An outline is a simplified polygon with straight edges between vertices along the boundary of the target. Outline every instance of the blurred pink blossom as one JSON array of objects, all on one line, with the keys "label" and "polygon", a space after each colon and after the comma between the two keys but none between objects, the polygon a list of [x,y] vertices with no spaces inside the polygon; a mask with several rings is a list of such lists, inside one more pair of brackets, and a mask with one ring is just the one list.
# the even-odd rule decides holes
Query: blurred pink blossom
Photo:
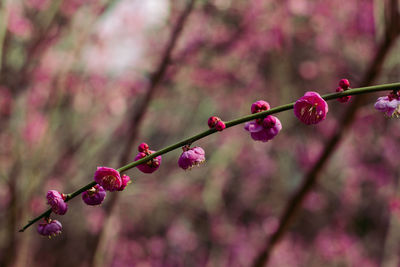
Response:
[{"label": "blurred pink blossom", "polygon": [[42,114],[38,112],[28,113],[26,123],[23,129],[22,135],[24,139],[28,146],[32,146],[37,145],[42,139],[45,135],[48,128],[48,121],[46,117]]},{"label": "blurred pink blossom", "polygon": [[9,31],[19,37],[24,38],[28,38],[30,37],[32,33],[33,27],[32,23],[26,18],[23,16],[22,11],[20,8],[16,7],[11,7],[10,10],[7,27]]}]

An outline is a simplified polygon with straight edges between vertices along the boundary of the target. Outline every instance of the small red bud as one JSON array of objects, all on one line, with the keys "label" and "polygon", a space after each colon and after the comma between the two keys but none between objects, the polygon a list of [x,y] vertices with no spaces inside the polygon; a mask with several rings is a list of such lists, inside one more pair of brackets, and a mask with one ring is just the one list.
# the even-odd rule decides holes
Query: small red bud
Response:
[{"label": "small red bud", "polygon": [[220,121],[217,122],[215,126],[215,128],[217,131],[221,131],[225,129],[226,127],[225,123],[224,122],[220,120]]},{"label": "small red bud", "polygon": [[214,128],[218,121],[220,121],[220,119],[218,117],[212,116],[208,119],[208,124],[209,128]]},{"label": "small red bud", "polygon": [[144,152],[148,150],[149,148],[149,146],[145,143],[141,143],[138,147],[138,151],[140,152]]},{"label": "small red bud", "polygon": [[254,102],[251,107],[251,112],[252,114],[268,110],[270,109],[270,107],[269,103],[263,100],[259,100],[255,102]]},{"label": "small red bud", "polygon": [[350,86],[350,82],[346,79],[341,79],[339,82],[339,86],[345,90],[347,90]]}]

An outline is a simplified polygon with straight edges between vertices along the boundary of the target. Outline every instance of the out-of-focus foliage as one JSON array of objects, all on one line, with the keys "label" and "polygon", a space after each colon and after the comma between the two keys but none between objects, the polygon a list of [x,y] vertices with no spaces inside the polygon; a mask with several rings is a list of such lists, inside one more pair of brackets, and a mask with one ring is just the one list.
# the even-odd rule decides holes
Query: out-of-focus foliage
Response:
[{"label": "out-of-focus foliage", "polygon": [[[63,234],[50,241],[36,234],[36,225],[21,233],[16,232],[29,219],[46,209],[45,193],[51,189],[69,193],[91,181],[97,166],[118,167],[118,159],[126,144],[129,113],[142,101],[151,78],[164,50],[172,27],[187,1],[149,0],[40,0],[10,1],[0,3],[0,173],[0,265],[31,266],[91,266],[97,239],[108,216],[102,207],[88,207],[78,198],[71,201],[66,216],[54,216],[63,223]],[[382,1],[362,0],[287,0],[283,1],[271,0],[199,0],[185,25],[166,74],[151,102],[140,129],[137,144],[147,142],[154,151],[208,128],[207,119],[212,115],[228,120],[250,113],[250,104],[259,99],[267,100],[272,107],[294,101],[309,90],[325,93],[334,92],[340,78],[348,78],[354,88],[359,83],[377,48],[384,19]],[[269,143],[253,142],[242,126],[228,129],[195,143],[206,150],[206,163],[189,171],[182,171],[176,164],[181,151],[175,151],[163,156],[162,168],[152,174],[144,174],[135,169],[127,172],[134,181],[121,194],[107,249],[111,266],[248,266],[279,223],[278,218],[286,202],[319,155],[324,144],[340,122],[346,104],[330,100],[328,118],[316,126],[305,126],[289,111],[277,115],[284,129]],[[399,202],[398,183],[399,173],[400,121],[386,119],[372,108],[375,94],[361,109],[356,120],[326,169],[321,173],[320,182],[308,196],[303,209],[286,236],[273,253],[269,266],[380,266],[396,259],[399,254]],[[395,44],[382,68],[379,83],[399,81],[399,46]]]}]

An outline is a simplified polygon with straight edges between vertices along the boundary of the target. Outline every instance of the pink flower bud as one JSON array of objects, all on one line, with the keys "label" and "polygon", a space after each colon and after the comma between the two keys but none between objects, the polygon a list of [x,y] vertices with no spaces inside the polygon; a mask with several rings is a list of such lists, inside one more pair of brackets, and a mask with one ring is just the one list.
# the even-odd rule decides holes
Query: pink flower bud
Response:
[{"label": "pink flower bud", "polygon": [[[141,171],[145,173],[151,173],[155,171],[159,168],[161,164],[162,158],[161,156],[158,156],[150,160],[145,163],[138,165],[137,168]],[[155,152],[156,151],[148,150],[147,154],[143,152],[139,152],[135,158],[134,160],[136,161],[149,155]]]},{"label": "pink flower bud", "polygon": [[98,184],[96,185],[90,189],[82,193],[82,200],[88,205],[99,205],[102,203],[106,196],[106,192],[104,188]]},{"label": "pink flower bud", "polygon": [[64,198],[62,194],[55,190],[49,190],[47,193],[46,198],[47,196],[48,203],[51,207],[51,208],[54,213],[59,215],[63,215],[67,212],[68,208],[67,203],[65,203]]},{"label": "pink flower bud", "polygon": [[259,100],[255,102],[254,102],[251,107],[251,112],[252,114],[268,110],[270,109],[270,107],[269,103],[263,100]]},{"label": "pink flower bud", "polygon": [[347,90],[349,88],[350,84],[348,80],[346,79],[341,79],[339,82],[339,86],[345,90]]},{"label": "pink flower bud", "polygon": [[294,107],[294,112],[297,118],[302,122],[308,125],[312,124],[316,124],[324,120],[328,111],[328,105],[324,99],[316,92],[306,92],[305,95],[295,102]]},{"label": "pink flower bud", "polygon": [[121,178],[122,180],[122,184],[120,188],[119,187],[118,191],[123,191],[127,185],[131,183],[131,180],[129,176],[124,174]]},{"label": "pink flower bud", "polygon": [[217,122],[215,126],[215,128],[217,131],[221,131],[225,129],[226,127],[225,123],[224,122],[220,120],[220,121]]},{"label": "pink flower bud", "polygon": [[62,224],[59,221],[55,220],[48,219],[48,221],[46,220],[38,225],[38,233],[41,235],[47,236],[50,238],[51,236],[55,236],[61,233],[62,228]]},{"label": "pink flower bud", "polygon": [[193,166],[197,166],[205,161],[205,152],[201,147],[197,147],[191,148],[183,147],[183,152],[179,158],[178,163],[179,167],[186,170],[192,168]]},{"label": "pink flower bud", "polygon": [[213,116],[211,116],[208,120],[208,124],[209,128],[214,128],[218,121],[220,121],[220,118]]},{"label": "pink flower bud", "polygon": [[138,151],[141,152],[146,152],[149,148],[149,146],[145,143],[141,143],[138,147]]},{"label": "pink flower bud", "polygon": [[94,180],[106,190],[110,191],[114,191],[118,190],[121,186],[122,184],[122,180],[118,171],[114,169],[107,167],[98,167],[94,175]]}]

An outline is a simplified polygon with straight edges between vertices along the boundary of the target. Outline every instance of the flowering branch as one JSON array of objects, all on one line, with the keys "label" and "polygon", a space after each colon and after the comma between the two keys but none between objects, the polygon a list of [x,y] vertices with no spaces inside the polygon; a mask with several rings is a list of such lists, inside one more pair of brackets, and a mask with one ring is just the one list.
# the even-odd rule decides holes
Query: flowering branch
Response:
[{"label": "flowering branch", "polygon": [[[124,172],[141,164],[145,163],[154,158],[184,146],[189,145],[218,131],[216,130],[218,129],[212,128],[178,142],[148,155],[147,156],[121,167],[116,170],[120,173]],[[342,92],[323,95],[322,98],[326,100],[331,100],[340,98],[345,96],[358,95],[381,91],[399,90],[400,86],[400,82],[396,83],[386,84],[350,89]],[[295,102],[283,105],[264,111],[245,116],[226,122],[225,121],[226,128],[232,127],[242,123],[257,119],[263,118],[269,115],[292,109],[293,109]],[[97,184],[95,180],[74,192],[65,196],[65,202],[69,201]],[[27,223],[24,227],[19,230],[19,232],[23,232],[33,224],[43,218],[48,218],[53,210],[49,209]]]}]

